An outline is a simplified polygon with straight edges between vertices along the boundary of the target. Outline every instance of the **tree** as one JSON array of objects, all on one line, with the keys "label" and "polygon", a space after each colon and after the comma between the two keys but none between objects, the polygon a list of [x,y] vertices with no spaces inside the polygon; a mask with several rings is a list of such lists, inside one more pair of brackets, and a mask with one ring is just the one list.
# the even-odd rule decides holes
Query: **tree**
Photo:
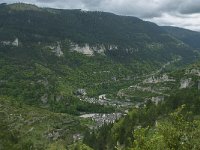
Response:
[{"label": "tree", "polygon": [[184,105],[180,107],[174,112],[169,115],[168,119],[165,119],[165,121],[161,121],[155,129],[149,128],[143,128],[137,129],[134,133],[135,139],[133,145],[133,150],[147,150],[145,149],[152,150],[181,150],[196,149],[200,149],[200,121],[191,119],[191,113],[184,110],[185,109],[185,105]]}]

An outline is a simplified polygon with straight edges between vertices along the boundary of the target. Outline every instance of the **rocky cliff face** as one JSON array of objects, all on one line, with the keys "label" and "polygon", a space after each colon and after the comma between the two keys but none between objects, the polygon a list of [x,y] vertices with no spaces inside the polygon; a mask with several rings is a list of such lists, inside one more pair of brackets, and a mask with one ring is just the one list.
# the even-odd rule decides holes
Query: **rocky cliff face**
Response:
[{"label": "rocky cliff face", "polygon": [[76,51],[76,52],[84,54],[88,56],[92,56],[96,53],[105,55],[104,54],[104,53],[106,50],[105,46],[104,45],[90,46],[89,44],[85,44],[82,46],[77,45],[79,44],[73,44],[72,42],[71,51]]},{"label": "rocky cliff face", "polygon": [[11,46],[18,47],[19,45],[19,39],[17,38],[13,41],[1,41],[1,43],[5,46]]},{"label": "rocky cliff face", "polygon": [[187,79],[181,79],[180,84],[180,89],[188,88],[192,80],[191,78]]},{"label": "rocky cliff face", "polygon": [[62,52],[60,43],[58,42],[56,47],[55,48],[53,52],[55,52],[56,56],[60,57],[63,56],[64,53]]}]

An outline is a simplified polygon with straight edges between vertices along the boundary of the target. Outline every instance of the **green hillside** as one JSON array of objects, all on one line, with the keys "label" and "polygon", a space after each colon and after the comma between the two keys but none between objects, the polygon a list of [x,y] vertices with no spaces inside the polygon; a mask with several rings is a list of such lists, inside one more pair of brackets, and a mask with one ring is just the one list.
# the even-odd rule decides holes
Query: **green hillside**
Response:
[{"label": "green hillside", "polygon": [[0,116],[1,121],[0,124],[0,131],[1,129],[0,138],[0,148],[4,150],[9,149],[21,150],[22,149],[52,149],[56,147],[60,149],[65,149],[65,146],[70,144],[74,142],[74,137],[78,134],[83,134],[88,127],[85,125],[90,124],[90,121],[82,120],[80,118],[61,113],[54,113],[40,108],[34,107],[13,101],[11,98],[0,96],[0,109],[1,107]]},{"label": "green hillside", "polygon": [[[118,16],[110,13],[98,12],[84,12],[80,10],[62,10],[43,8],[38,8],[37,6],[22,4],[15,4],[9,5],[1,4],[0,17],[1,62],[1,78],[4,84],[1,88],[2,95],[14,96],[17,99],[28,102],[30,104],[39,104],[42,97],[50,100],[45,107],[62,111],[62,112],[67,110],[62,104],[76,98],[72,95],[77,89],[82,88],[86,89],[91,96],[97,96],[104,93],[113,94],[120,89],[133,82],[134,77],[157,69],[164,64],[175,59],[180,58],[178,66],[189,63],[195,60],[197,55],[192,49],[173,37],[169,36],[162,28],[152,23],[143,21],[137,18]],[[79,46],[79,49],[91,49],[93,58],[74,52],[74,45]],[[63,102],[57,102],[55,97],[62,97]],[[14,40],[17,40],[17,46],[12,44]],[[100,47],[97,51],[93,50],[96,47]],[[131,81],[123,80],[127,77]]]},{"label": "green hillside", "polygon": [[161,27],[165,30],[170,34],[178,39],[179,39],[192,47],[195,48],[199,50],[200,48],[200,42],[199,44],[200,38],[200,33],[198,32],[193,31],[189,30],[176,27],[172,27],[166,26],[165,27]]},{"label": "green hillside", "polygon": [[[85,136],[84,142],[95,149],[99,150],[106,149],[114,149],[114,147],[118,147],[120,149],[135,149],[133,150],[157,149],[161,150],[168,149],[199,149],[199,131],[200,131],[199,127],[200,123],[199,116],[200,115],[199,108],[200,92],[199,94],[200,86],[200,74],[200,63],[196,63],[187,67],[187,68],[176,71],[169,74],[169,76],[173,77],[174,81],[167,81],[162,82],[159,88],[163,87],[170,86],[170,91],[167,92],[168,96],[165,96],[165,99],[155,102],[154,99],[150,99],[145,102],[143,106],[138,107],[134,108],[123,118],[114,124],[106,125],[99,129],[91,133],[90,136]],[[181,86],[185,80],[190,79],[189,83],[185,86]],[[145,93],[138,95],[141,96],[149,96]],[[159,83],[150,83],[154,86]],[[174,82],[174,84],[169,83]]]},{"label": "green hillside", "polygon": [[[13,5],[1,5],[0,16],[0,33],[1,31],[0,39],[4,41],[7,40],[13,40],[17,38],[21,41],[23,45],[32,43],[38,44],[38,42],[46,43],[66,40],[66,39],[81,45],[88,44],[91,46],[103,45],[106,49],[105,54],[118,61],[126,61],[130,62],[132,60],[154,60],[160,62],[168,61],[175,55],[180,55],[187,58],[188,61],[194,59],[194,54],[192,54],[192,49],[188,47],[168,34],[167,32],[155,24],[148,22],[146,22],[134,17],[126,17],[104,12],[87,12],[79,10],[69,10],[45,9],[40,9],[35,6],[22,4],[12,4]],[[24,9],[19,9],[19,5]]]},{"label": "green hillside", "polygon": [[[135,17],[117,15],[110,13],[95,11],[70,10],[46,8],[41,8],[34,5],[19,3],[15,4],[0,4],[0,118],[0,143],[0,149],[90,149],[89,146],[95,149],[112,149],[116,146],[128,147],[132,148],[135,138],[132,134],[136,125],[138,126],[154,128],[155,120],[163,121],[158,118],[167,115],[183,104],[198,115],[198,111],[194,105],[198,105],[199,67],[198,63],[192,64],[198,60],[200,55],[195,45],[191,44],[189,40],[181,38],[151,22],[147,22]],[[156,102],[162,100],[164,96],[166,103],[162,104]],[[103,123],[112,123],[121,118],[118,122],[107,126]],[[85,116],[93,116],[94,118],[85,118]],[[94,134],[89,134],[94,128]],[[187,72],[184,68],[189,65]],[[179,98],[183,100],[175,101]],[[191,97],[191,101],[187,100]]]}]

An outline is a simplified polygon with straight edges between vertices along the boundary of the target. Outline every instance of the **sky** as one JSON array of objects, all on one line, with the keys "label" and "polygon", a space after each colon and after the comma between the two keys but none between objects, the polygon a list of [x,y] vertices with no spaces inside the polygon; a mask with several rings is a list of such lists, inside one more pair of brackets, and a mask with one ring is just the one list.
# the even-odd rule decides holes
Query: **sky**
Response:
[{"label": "sky", "polygon": [[161,26],[165,25],[166,26],[175,26],[189,29],[197,31],[200,31],[200,0],[0,0],[0,3],[10,3],[21,2],[33,4],[43,7],[47,7],[65,9],[81,9],[91,11],[101,11],[112,12],[116,14],[121,15],[135,16],[148,21],[154,22]]}]

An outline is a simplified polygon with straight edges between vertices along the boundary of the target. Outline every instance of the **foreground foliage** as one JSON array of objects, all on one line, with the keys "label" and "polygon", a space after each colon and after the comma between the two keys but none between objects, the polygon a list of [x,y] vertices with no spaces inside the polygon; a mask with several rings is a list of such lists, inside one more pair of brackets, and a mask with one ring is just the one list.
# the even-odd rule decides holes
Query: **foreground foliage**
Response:
[{"label": "foreground foliage", "polygon": [[200,148],[200,120],[198,119],[194,119],[191,113],[184,112],[184,104],[182,107],[178,108],[175,112],[171,113],[167,119],[162,121],[158,122],[155,128],[142,128],[135,130],[134,135],[135,135],[135,139],[133,145],[133,150],[168,150],[168,149],[181,150],[195,149],[196,150]]},{"label": "foreground foliage", "polygon": [[199,118],[200,112],[198,108],[200,95],[198,90],[189,89],[191,90],[182,90],[174,94],[167,99],[165,103],[161,103],[157,106],[151,102],[147,103],[146,107],[137,109],[133,109],[129,114],[115,123],[110,125],[104,126],[97,131],[95,131],[88,136],[85,137],[85,143],[98,150],[106,149],[115,149],[115,147],[122,149],[130,149],[128,148],[145,150],[146,149],[190,149],[188,148],[198,149],[199,145],[198,144],[200,140],[199,134],[200,130],[200,125]]}]

